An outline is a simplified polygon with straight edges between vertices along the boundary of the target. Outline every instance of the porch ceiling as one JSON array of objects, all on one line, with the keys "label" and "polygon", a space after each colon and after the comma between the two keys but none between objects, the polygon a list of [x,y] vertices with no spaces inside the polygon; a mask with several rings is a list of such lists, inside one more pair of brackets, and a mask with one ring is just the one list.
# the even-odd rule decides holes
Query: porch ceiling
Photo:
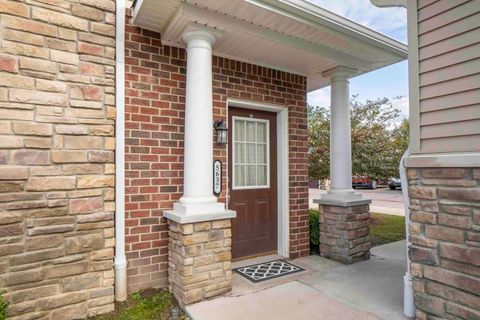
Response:
[{"label": "porch ceiling", "polygon": [[186,47],[181,38],[183,30],[190,21],[221,30],[224,34],[215,42],[213,50],[215,55],[253,63],[307,76],[308,91],[316,90],[329,84],[329,78],[321,75],[338,66],[344,66],[357,70],[358,75],[407,59],[407,47],[403,44],[302,0],[137,0],[134,6],[133,23],[143,28],[162,33],[162,43],[178,47]]}]

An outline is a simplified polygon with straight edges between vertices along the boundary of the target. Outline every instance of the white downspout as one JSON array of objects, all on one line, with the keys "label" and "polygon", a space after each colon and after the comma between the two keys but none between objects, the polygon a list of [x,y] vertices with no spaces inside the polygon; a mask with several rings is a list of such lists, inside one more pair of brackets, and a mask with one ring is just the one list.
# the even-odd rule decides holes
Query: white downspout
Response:
[{"label": "white downspout", "polygon": [[407,271],[404,277],[404,315],[413,319],[415,311],[414,304],[414,298],[412,284],[412,278],[410,272],[410,259],[408,255],[408,249],[410,245],[409,237],[410,211],[410,201],[408,193],[408,181],[406,171],[405,163],[405,159],[409,157],[410,153],[410,148],[407,148],[401,159],[399,167],[402,189],[405,211],[406,244],[407,254]]},{"label": "white downspout", "polygon": [[115,194],[115,203],[116,208],[115,217],[115,257],[114,261],[115,281],[114,285],[115,293],[115,300],[124,302],[127,298],[127,284],[126,269],[127,263],[125,253],[125,206],[124,202],[125,194],[124,174],[125,170],[125,121],[124,114],[125,110],[124,106],[125,102],[124,92],[124,76],[125,72],[124,59],[125,19],[125,0],[116,0],[116,65],[115,88],[116,100],[115,145],[116,149],[115,160],[115,179],[116,183]]}]

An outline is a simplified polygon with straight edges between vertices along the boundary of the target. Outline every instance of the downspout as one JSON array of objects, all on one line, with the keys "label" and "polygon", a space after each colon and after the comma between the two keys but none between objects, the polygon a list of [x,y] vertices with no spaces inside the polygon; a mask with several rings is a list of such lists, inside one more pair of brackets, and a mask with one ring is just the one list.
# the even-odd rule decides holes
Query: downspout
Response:
[{"label": "downspout", "polygon": [[125,108],[124,73],[125,75],[124,56],[125,22],[125,0],[116,0],[116,39],[115,86],[116,101],[115,144],[115,179],[116,183],[115,192],[115,205],[116,209],[115,216],[115,255],[114,264],[115,280],[114,285],[116,301],[125,301],[127,297],[127,284],[126,269],[127,263],[125,253],[125,203],[124,205],[125,191],[124,175],[125,169],[125,119],[124,114]]},{"label": "downspout", "polygon": [[405,316],[412,318],[414,317],[415,308],[414,307],[414,298],[412,284],[412,279],[410,271],[410,259],[408,253],[409,248],[410,244],[409,238],[410,212],[410,201],[408,193],[408,181],[406,172],[405,161],[410,155],[410,148],[407,148],[401,159],[399,167],[402,189],[405,211],[405,220],[406,238],[407,260],[407,271],[404,276],[404,312]]}]

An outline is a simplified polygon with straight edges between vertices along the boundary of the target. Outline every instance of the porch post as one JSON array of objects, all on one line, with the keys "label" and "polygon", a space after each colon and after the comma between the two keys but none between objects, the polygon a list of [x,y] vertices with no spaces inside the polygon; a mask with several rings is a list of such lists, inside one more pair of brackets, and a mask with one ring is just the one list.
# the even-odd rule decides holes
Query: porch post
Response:
[{"label": "porch post", "polygon": [[181,307],[229,291],[231,287],[231,224],[230,219],[235,217],[236,213],[230,210],[225,210],[225,204],[218,202],[213,193],[213,143],[212,92],[212,44],[222,34],[217,30],[191,23],[184,29],[183,38],[187,46],[187,64],[184,141],[184,194],[173,206],[173,210],[164,211],[163,215],[169,221],[169,286]]},{"label": "porch post", "polygon": [[320,216],[320,252],[322,256],[348,264],[369,258],[370,243],[369,230],[369,199],[364,199],[361,193],[355,192],[352,188],[351,128],[350,123],[350,110],[349,77],[356,71],[345,67],[338,67],[324,75],[330,78],[331,86],[331,110],[330,133],[330,169],[331,189],[319,199],[314,201],[319,204]]},{"label": "porch post", "polygon": [[222,212],[225,208],[224,204],[217,202],[217,198],[213,194],[213,131],[212,126],[213,122],[212,115],[212,46],[218,34],[200,28],[192,29],[183,33],[183,38],[187,46],[187,69],[185,115],[184,169],[184,192],[178,203],[174,207],[175,211],[187,214],[197,214],[211,212]]},{"label": "porch post", "polygon": [[328,198],[335,198],[341,200],[347,200],[361,199],[361,194],[355,193],[352,187],[352,175],[351,142],[350,109],[349,77],[353,74],[353,70],[343,67],[338,67],[328,74],[331,81],[331,109],[330,132],[330,171],[331,187],[328,193]]}]

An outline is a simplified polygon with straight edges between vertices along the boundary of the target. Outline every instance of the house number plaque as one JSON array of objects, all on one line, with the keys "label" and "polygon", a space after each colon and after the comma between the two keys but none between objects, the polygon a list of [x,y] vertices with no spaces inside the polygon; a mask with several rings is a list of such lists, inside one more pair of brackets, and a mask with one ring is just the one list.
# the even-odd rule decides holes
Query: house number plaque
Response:
[{"label": "house number plaque", "polygon": [[213,187],[213,191],[215,195],[219,195],[221,193],[222,189],[222,162],[219,160],[215,160],[214,163],[214,173],[213,182],[214,186]]}]

